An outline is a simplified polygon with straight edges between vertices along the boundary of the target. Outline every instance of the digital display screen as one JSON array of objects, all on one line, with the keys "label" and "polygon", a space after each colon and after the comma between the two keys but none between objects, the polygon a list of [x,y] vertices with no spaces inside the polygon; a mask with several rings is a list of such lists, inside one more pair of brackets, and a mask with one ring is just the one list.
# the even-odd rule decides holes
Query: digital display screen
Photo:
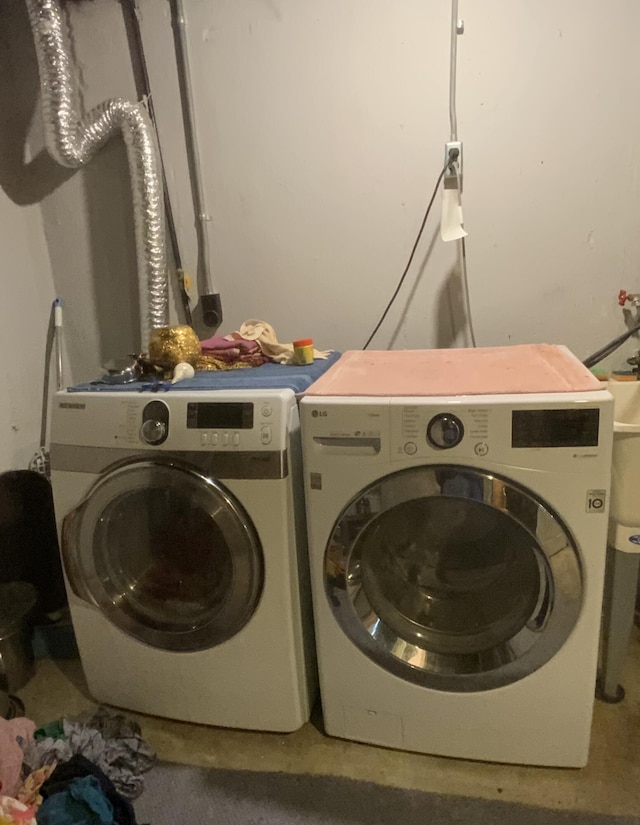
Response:
[{"label": "digital display screen", "polygon": [[187,404],[187,428],[204,429],[253,429],[254,404],[248,402],[235,403],[231,402],[192,402]]},{"label": "digital display screen", "polygon": [[517,410],[512,412],[512,447],[594,447],[598,445],[599,420],[599,409],[577,408],[575,409],[529,410]]}]

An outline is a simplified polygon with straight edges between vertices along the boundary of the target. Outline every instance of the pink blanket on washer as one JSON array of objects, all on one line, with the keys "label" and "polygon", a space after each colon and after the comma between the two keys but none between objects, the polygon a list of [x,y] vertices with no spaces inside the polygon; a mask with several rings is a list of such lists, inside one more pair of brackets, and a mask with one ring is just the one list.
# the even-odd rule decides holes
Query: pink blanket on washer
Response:
[{"label": "pink blanket on washer", "polygon": [[522,345],[468,349],[402,350],[392,351],[348,351],[306,391],[306,395],[325,396],[435,396],[570,392],[599,390],[600,383],[565,346],[544,344]]}]

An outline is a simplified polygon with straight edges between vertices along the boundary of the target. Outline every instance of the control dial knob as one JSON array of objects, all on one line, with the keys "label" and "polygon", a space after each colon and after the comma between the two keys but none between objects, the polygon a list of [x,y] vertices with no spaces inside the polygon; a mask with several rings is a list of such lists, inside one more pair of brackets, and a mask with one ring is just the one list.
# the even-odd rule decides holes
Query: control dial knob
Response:
[{"label": "control dial knob", "polygon": [[141,427],[140,433],[142,440],[151,445],[157,445],[161,443],[166,439],[167,431],[167,426],[165,422],[155,419],[149,419],[144,421]]},{"label": "control dial knob", "polygon": [[464,435],[464,427],[462,421],[453,414],[443,413],[432,418],[427,427],[427,439],[430,444],[436,448],[441,449],[448,449],[456,446],[461,442]]}]

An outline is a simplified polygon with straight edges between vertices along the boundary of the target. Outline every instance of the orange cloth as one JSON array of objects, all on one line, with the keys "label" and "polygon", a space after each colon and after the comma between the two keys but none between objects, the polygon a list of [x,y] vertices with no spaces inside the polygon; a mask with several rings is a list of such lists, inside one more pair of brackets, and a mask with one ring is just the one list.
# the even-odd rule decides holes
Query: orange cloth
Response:
[{"label": "orange cloth", "polygon": [[544,393],[600,390],[600,383],[565,346],[534,344],[503,347],[419,350],[375,351],[348,351],[311,386],[306,394],[320,396],[430,397],[437,396]]}]

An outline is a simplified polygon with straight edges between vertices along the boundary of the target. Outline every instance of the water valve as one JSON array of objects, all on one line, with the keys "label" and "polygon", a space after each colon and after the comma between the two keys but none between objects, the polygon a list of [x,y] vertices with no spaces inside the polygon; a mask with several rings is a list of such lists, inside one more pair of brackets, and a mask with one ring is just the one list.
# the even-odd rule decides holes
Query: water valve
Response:
[{"label": "water valve", "polygon": [[640,307],[640,293],[629,293],[625,290],[621,289],[618,294],[618,301],[619,305],[624,307],[627,302],[630,303],[635,307]]}]

